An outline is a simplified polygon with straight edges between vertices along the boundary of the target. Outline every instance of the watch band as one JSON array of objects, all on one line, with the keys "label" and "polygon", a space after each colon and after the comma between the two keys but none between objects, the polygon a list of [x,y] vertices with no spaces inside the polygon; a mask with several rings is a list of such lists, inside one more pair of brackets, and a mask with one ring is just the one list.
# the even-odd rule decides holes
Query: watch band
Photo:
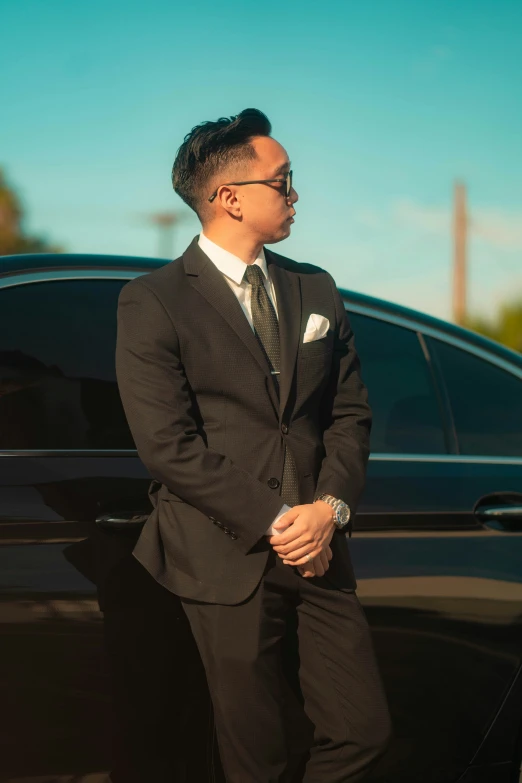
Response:
[{"label": "watch band", "polygon": [[[345,502],[326,493],[322,493],[315,497],[314,502],[317,500],[322,500],[332,507],[333,511],[333,520],[337,530],[343,531],[348,529],[351,537],[350,512],[350,508]],[[344,512],[343,516],[347,515],[347,519],[341,520],[341,512]]]}]

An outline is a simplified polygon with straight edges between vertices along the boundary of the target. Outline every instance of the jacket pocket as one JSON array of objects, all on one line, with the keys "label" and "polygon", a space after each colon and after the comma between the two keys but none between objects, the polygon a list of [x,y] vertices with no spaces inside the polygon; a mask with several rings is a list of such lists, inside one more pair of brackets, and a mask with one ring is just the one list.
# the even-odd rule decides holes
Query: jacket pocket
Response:
[{"label": "jacket pocket", "polygon": [[308,359],[312,359],[320,357],[328,357],[332,354],[333,348],[333,341],[327,337],[301,345],[299,355],[301,360]]}]

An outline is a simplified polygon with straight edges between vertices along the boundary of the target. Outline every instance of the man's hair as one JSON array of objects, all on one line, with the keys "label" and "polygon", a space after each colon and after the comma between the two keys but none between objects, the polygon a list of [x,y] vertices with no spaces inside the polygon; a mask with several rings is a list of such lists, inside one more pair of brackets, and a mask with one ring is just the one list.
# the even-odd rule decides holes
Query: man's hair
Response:
[{"label": "man's hair", "polygon": [[176,155],[172,171],[172,181],[175,192],[201,217],[208,198],[211,194],[208,190],[210,182],[217,173],[255,159],[256,153],[250,142],[256,136],[270,136],[271,124],[265,114],[257,109],[249,108],[230,118],[221,118],[216,121],[206,121],[194,127],[186,136]]}]

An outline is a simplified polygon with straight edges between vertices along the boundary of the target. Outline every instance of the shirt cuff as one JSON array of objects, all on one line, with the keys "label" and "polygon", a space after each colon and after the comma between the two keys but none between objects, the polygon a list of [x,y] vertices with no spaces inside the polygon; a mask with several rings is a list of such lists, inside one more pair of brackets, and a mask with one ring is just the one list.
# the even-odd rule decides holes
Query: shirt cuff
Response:
[{"label": "shirt cuff", "polygon": [[284,529],[273,529],[273,524],[279,520],[286,512],[290,510],[291,507],[286,504],[284,504],[276,517],[264,535],[271,536],[276,535],[282,533]]}]

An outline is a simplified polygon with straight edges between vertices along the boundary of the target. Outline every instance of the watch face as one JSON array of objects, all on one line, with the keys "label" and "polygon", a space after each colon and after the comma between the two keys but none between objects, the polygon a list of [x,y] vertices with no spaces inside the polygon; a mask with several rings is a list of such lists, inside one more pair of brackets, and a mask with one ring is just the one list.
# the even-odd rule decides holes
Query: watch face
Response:
[{"label": "watch face", "polygon": [[350,518],[350,513],[349,509],[347,505],[343,503],[337,510],[337,516],[338,524],[344,526],[349,522]]}]

